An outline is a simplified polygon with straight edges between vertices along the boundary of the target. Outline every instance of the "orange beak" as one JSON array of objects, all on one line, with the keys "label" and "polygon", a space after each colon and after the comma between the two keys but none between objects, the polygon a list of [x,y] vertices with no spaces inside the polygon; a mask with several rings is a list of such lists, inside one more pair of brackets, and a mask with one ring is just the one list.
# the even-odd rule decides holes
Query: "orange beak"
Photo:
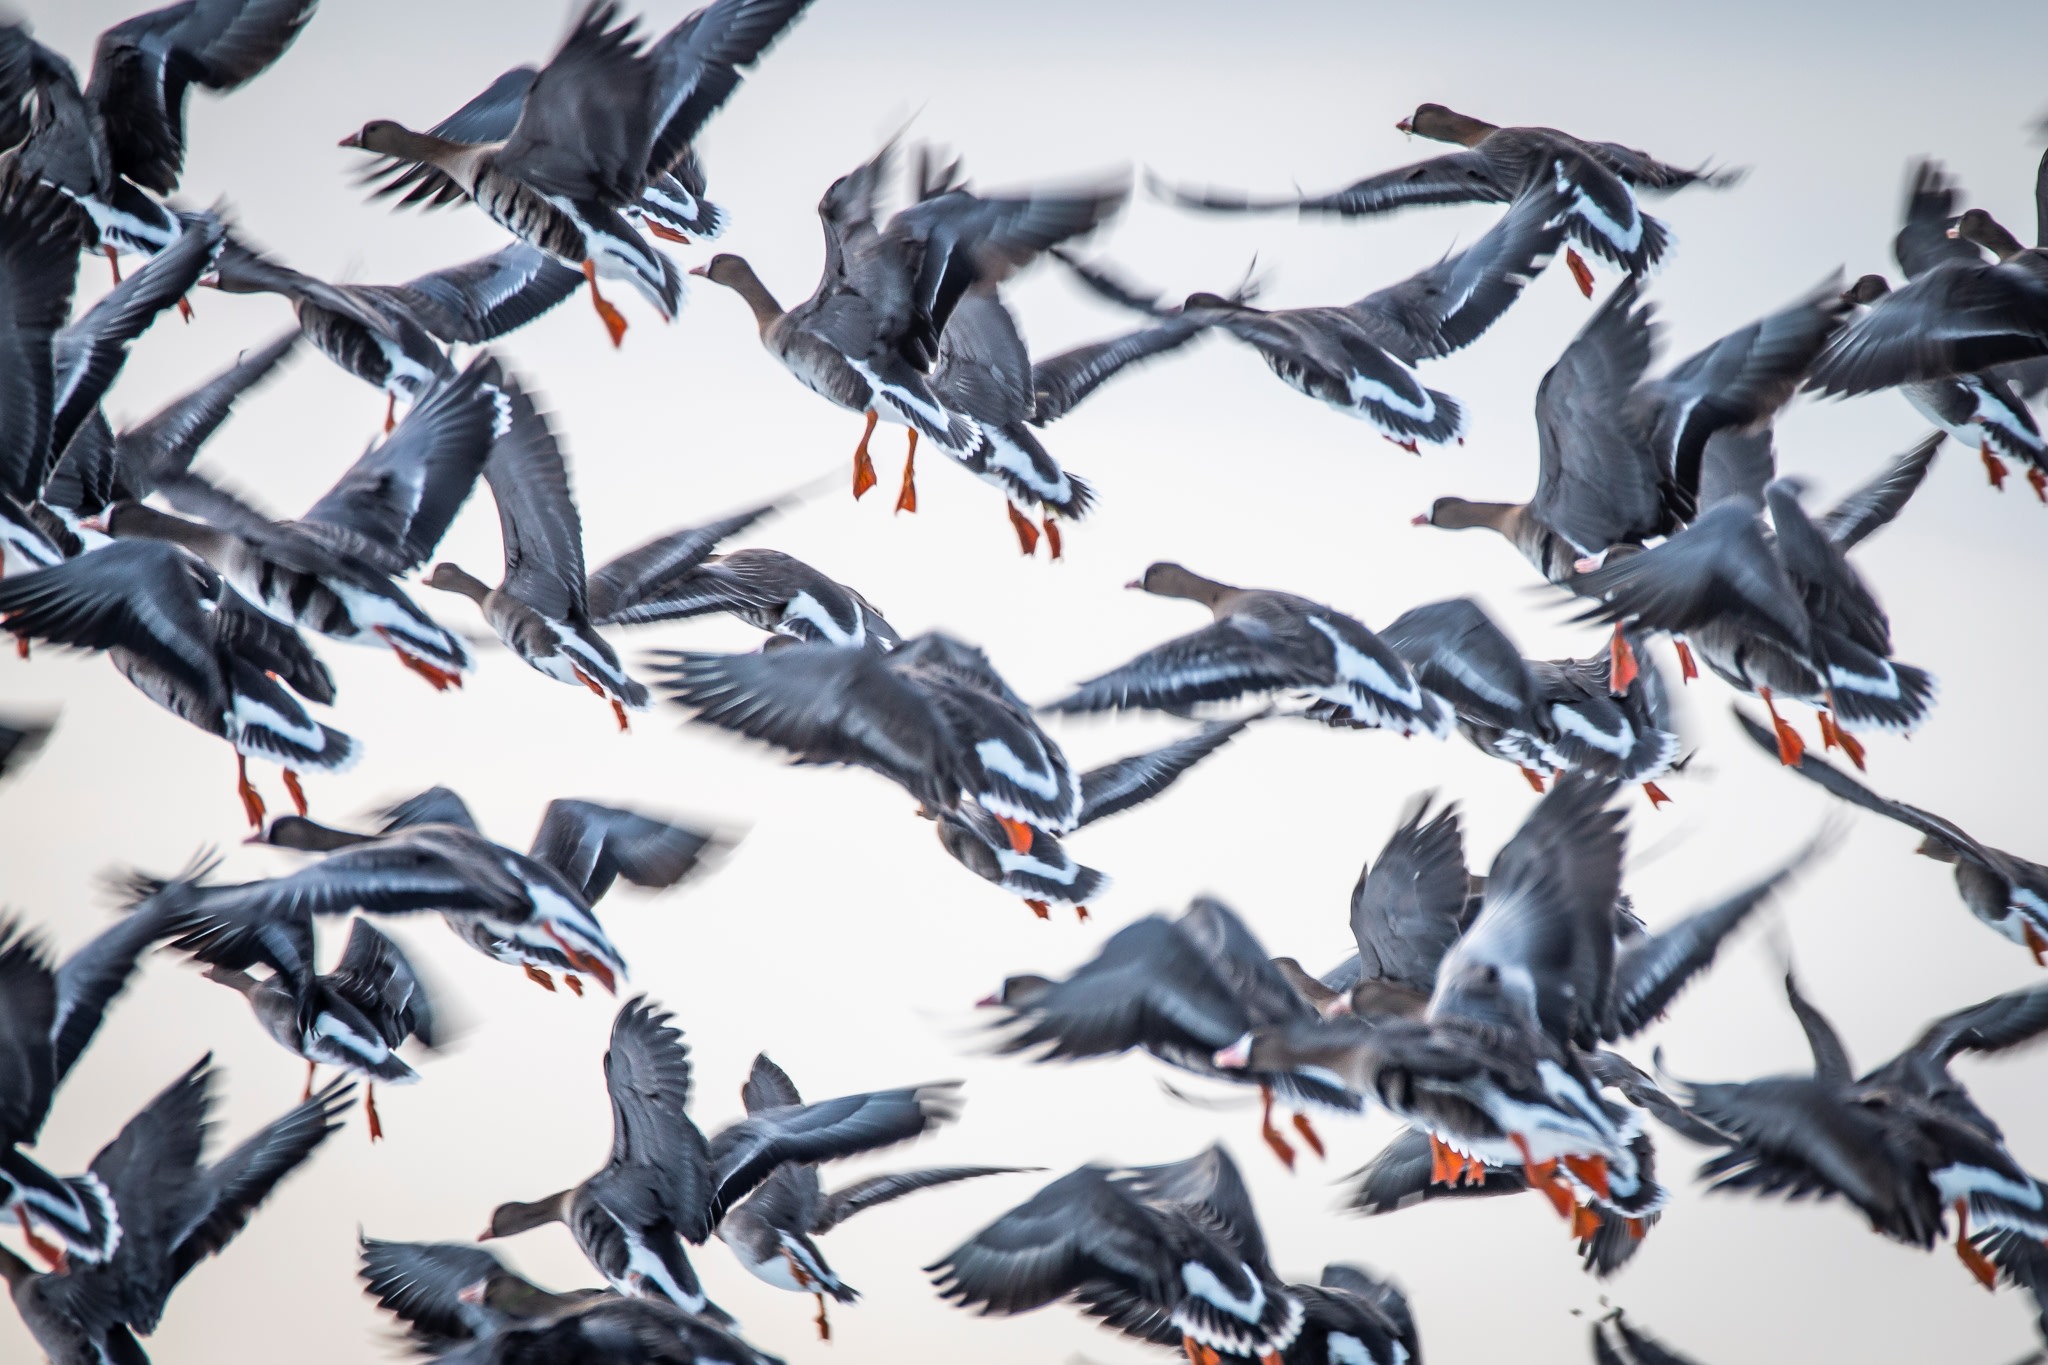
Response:
[{"label": "orange beak", "polygon": [[340,139],[337,145],[346,148],[358,148],[362,146],[360,133],[352,133]]}]

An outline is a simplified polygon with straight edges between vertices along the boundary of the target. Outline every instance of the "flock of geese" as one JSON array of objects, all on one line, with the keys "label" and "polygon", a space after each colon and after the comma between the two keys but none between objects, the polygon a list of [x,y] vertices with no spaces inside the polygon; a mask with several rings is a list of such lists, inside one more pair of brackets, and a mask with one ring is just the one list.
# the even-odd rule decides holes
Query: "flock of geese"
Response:
[{"label": "flock of geese", "polygon": [[[653,37],[609,0],[585,4],[545,65],[515,68],[425,132],[377,119],[350,136],[376,197],[417,210],[468,203],[515,239],[493,254],[392,286],[323,282],[256,247],[221,213],[175,208],[190,90],[229,93],[287,55],[317,0],[187,0],[106,30],[87,78],[15,23],[0,42],[0,619],[27,664],[46,646],[103,653],[149,700],[228,745],[254,839],[304,856],[289,875],[232,884],[204,860],[172,876],[129,875],[125,914],[61,963],[18,921],[0,926],[0,1202],[34,1262],[0,1246],[0,1276],[54,1365],[135,1365],[179,1280],[233,1237],[360,1101],[377,1138],[376,1088],[420,1079],[404,1052],[439,1041],[434,999],[380,920],[432,911],[473,948],[549,990],[622,992],[629,970],[594,909],[613,885],[676,886],[723,838],[591,800],[551,801],[526,852],[486,835],[456,791],[436,786],[355,827],[310,820],[303,780],[359,761],[319,641],[384,649],[434,689],[459,688],[476,659],[407,582],[468,598],[511,654],[628,719],[654,702],[805,763],[861,766],[910,792],[950,857],[1040,915],[1087,912],[1107,880],[1065,846],[1081,827],[1149,800],[1248,728],[1286,721],[1468,740],[1543,794],[1483,876],[1472,874],[1457,807],[1419,798],[1352,892],[1353,957],[1316,976],[1214,899],[1126,924],[1065,979],[1015,974],[985,1000],[1000,1049],[1041,1063],[1130,1052],[1258,1093],[1261,1142],[1288,1165],[1332,1117],[1380,1106],[1407,1124],[1350,1190],[1358,1213],[1534,1190],[1564,1221],[1591,1275],[1617,1272],[1656,1228],[1669,1193],[1648,1119],[1716,1151],[1697,1177],[1718,1189],[1848,1200],[1882,1236],[1926,1250],[1945,1238],[1977,1281],[2030,1293],[2048,1325],[2048,1192],[1948,1068],[2048,1030],[2048,986],[1991,998],[1933,1021],[1904,1052],[1864,1072],[1788,972],[1785,993],[1812,1046],[1811,1072],[1716,1084],[1645,1073],[1619,1054],[1830,839],[1656,929],[1622,889],[1627,787],[1658,803],[1687,759],[1656,650],[1763,703],[1746,732],[1807,781],[1913,829],[1984,925],[2048,962],[2048,871],[1864,784],[1865,735],[1911,732],[1935,704],[1934,677],[1894,655],[1889,622],[1853,551],[1904,511],[1949,436],[2048,503],[2048,447],[2028,403],[2048,387],[2048,159],[2037,184],[2043,245],[2025,246],[1929,162],[1914,168],[1895,253],[1904,280],[1835,278],[1659,372],[1646,284],[1671,242],[1643,198],[1731,187],[1739,177],[1540,127],[1504,127],[1426,103],[1399,126],[1451,149],[1328,194],[1267,199],[1153,180],[1150,192],[1194,212],[1373,215],[1440,203],[1502,204],[1490,231],[1415,275],[1345,305],[1261,310],[1249,285],[1169,301],[1079,246],[1116,216],[1132,187],[1117,180],[989,195],[929,150],[889,145],[824,190],[825,272],[811,297],[786,308],[733,253],[681,270],[658,242],[694,247],[724,230],[693,142],[809,0],[719,0]],[[671,320],[692,275],[739,294],[767,352],[809,390],[865,421],[851,460],[854,497],[875,487],[874,428],[907,429],[896,507],[914,512],[920,443],[994,487],[1024,555],[1106,509],[1039,434],[1118,373],[1218,332],[1254,350],[1282,381],[1413,451],[1460,439],[1465,407],[1423,381],[1424,364],[1476,343],[1558,254],[1587,298],[1618,273],[1537,391],[1538,482],[1526,503],[1440,498],[1418,523],[1504,535],[1606,635],[1584,658],[1533,661],[1470,599],[1420,604],[1377,631],[1325,602],[1154,563],[1130,587],[1207,610],[1185,630],[1041,706],[1020,699],[981,648],[941,632],[905,638],[856,590],[781,552],[724,546],[779,504],[669,532],[590,570],[555,422],[526,378],[482,345],[585,292],[614,346],[631,326],[611,284]],[[606,1287],[556,1292],[520,1278],[485,1245],[361,1240],[362,1286],[428,1357],[484,1365],[769,1360],[705,1294],[689,1255],[715,1238],[761,1281],[827,1303],[857,1297],[819,1245],[831,1228],[883,1201],[1016,1168],[947,1165],[825,1186],[821,1165],[925,1135],[958,1113],[955,1084],[919,1084],[810,1102],[765,1054],[754,1061],[741,1118],[707,1134],[690,1115],[691,1053],[666,1010],[638,996],[619,1008],[603,1063],[615,1134],[603,1167],[567,1189],[495,1209],[483,1242],[563,1223]],[[1200,1364],[1403,1365],[1421,1359],[1420,1327],[1396,1285],[1359,1265],[1331,1264],[1312,1285],[1279,1279],[1241,1172],[1222,1145],[1160,1167],[1085,1166],[1060,1176],[926,1268],[945,1299],[985,1315],[1065,1304]],[[262,1030],[308,1065],[304,1101],[219,1156],[205,1156],[215,1074],[205,1058],[140,1108],[81,1174],[52,1173],[30,1151],[59,1088],[147,951],[164,946],[244,997]],[[205,473],[203,446],[301,341],[388,396],[385,434],[303,513],[277,517]],[[295,324],[147,420],[117,431],[102,408],[132,346],[206,287],[288,299]],[[1796,393],[1852,396],[1895,387],[1939,428],[1825,511],[1775,471],[1771,423]],[[1004,281],[1046,255],[1133,316],[1127,332],[1034,361],[1003,298]],[[1132,709],[1186,718],[1182,738],[1086,772],[1073,768],[1041,718]],[[758,652],[663,651],[642,682],[611,641],[615,629],[720,612],[768,634]],[[503,572],[430,560],[479,480],[500,513]],[[1625,1317],[1593,1327],[1600,1362],[1680,1360]],[[74,318],[80,255],[104,257],[117,286]],[[13,717],[0,732],[0,768],[19,769],[45,726]],[[273,765],[296,813],[273,815],[248,761]],[[347,917],[346,946],[325,971],[319,941]]]}]

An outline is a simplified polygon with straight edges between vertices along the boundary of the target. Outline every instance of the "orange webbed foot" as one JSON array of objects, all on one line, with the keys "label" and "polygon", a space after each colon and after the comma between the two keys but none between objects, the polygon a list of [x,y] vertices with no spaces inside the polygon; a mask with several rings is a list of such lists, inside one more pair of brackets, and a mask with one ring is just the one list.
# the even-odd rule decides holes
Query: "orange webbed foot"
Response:
[{"label": "orange webbed foot", "polygon": [[1641,786],[1653,809],[1671,803],[1672,799],[1655,781],[1645,781]]},{"label": "orange webbed foot", "polygon": [[1050,559],[1057,561],[1063,558],[1063,543],[1056,519],[1049,511],[1043,518],[1042,524],[1049,550]]},{"label": "orange webbed foot", "polygon": [[1804,742],[1797,733],[1776,711],[1773,697],[1770,688],[1759,688],[1758,694],[1765,702],[1771,718],[1781,761],[1784,766],[1796,766],[1801,762],[1805,749]]},{"label": "orange webbed foot", "polygon": [[1600,1213],[1588,1206],[1576,1206],[1571,1216],[1572,1235],[1581,1240],[1589,1239],[1599,1233],[1602,1223]]},{"label": "orange webbed foot", "polygon": [[915,514],[917,510],[917,497],[914,474],[915,453],[918,435],[916,428],[911,428],[908,447],[898,498],[893,511],[898,514],[906,512]]},{"label": "orange webbed foot", "polygon": [[1687,642],[1681,638],[1674,638],[1674,644],[1680,663],[1682,683],[1688,683],[1700,675],[1693,655]]},{"label": "orange webbed foot", "polygon": [[1616,696],[1625,695],[1639,674],[1639,667],[1633,650],[1618,625],[1612,636],[1610,647],[1610,694]]},{"label": "orange webbed foot", "polygon": [[1859,771],[1867,771],[1864,746],[1852,734],[1841,727],[1839,721],[1834,721],[1833,726],[1837,741],[1851,761]]},{"label": "orange webbed foot", "polygon": [[2026,474],[2027,481],[2042,503],[2048,504],[2048,474],[2038,467],[2030,467]]},{"label": "orange webbed foot", "polygon": [[266,807],[261,795],[249,780],[246,756],[237,753],[238,772],[237,789],[247,818],[252,829],[260,830],[264,823]]},{"label": "orange webbed foot", "polygon": [[1608,1164],[1604,1157],[1596,1155],[1591,1157],[1566,1156],[1562,1161],[1567,1169],[1598,1197],[1604,1201],[1611,1198]]},{"label": "orange webbed foot", "polygon": [[2007,467],[2001,459],[1993,453],[1989,446],[1980,446],[1980,454],[1991,485],[1994,489],[2002,491],[2008,471]]},{"label": "orange webbed foot", "polygon": [[563,973],[563,984],[567,987],[571,994],[579,998],[583,997],[584,989],[580,977],[572,973]]},{"label": "orange webbed foot", "polygon": [[2025,942],[2038,966],[2048,966],[2048,937],[2044,937],[2041,931],[2030,921],[2023,920],[2021,925]]},{"label": "orange webbed foot", "polygon": [[1539,794],[1545,792],[1545,785],[1543,775],[1528,767],[1518,765],[1521,773],[1530,787]]},{"label": "orange webbed foot", "polygon": [[374,1143],[382,1140],[384,1135],[379,1114],[374,1100],[374,1085],[368,1085],[365,1092],[364,1107],[368,1125],[370,1141]]},{"label": "orange webbed foot", "polygon": [[523,964],[524,975],[529,979],[551,993],[555,992],[556,987],[551,975],[532,964]]},{"label": "orange webbed foot", "polygon": [[1034,830],[1030,825],[1004,816],[995,816],[998,822],[1006,833],[1012,851],[1022,854],[1030,852],[1034,841]]},{"label": "orange webbed foot", "polygon": [[597,284],[597,268],[595,260],[587,260],[583,263],[582,270],[588,284],[593,306],[603,322],[611,342],[615,349],[620,347],[628,327],[626,319],[618,309],[600,294]]},{"label": "orange webbed foot", "polygon": [[178,300],[176,305],[182,320],[188,324],[193,320],[194,312],[187,297],[181,296]]},{"label": "orange webbed foot", "polygon": [[108,245],[103,245],[101,249],[109,264],[113,284],[117,286],[121,284],[123,279],[119,259],[118,249]]},{"label": "orange webbed foot", "polygon": [[1291,1173],[1295,1170],[1296,1154],[1293,1148],[1272,1122],[1273,1095],[1270,1087],[1263,1084],[1259,1087],[1262,1107],[1261,1118],[1261,1137]]},{"label": "orange webbed foot", "polygon": [[824,1294],[816,1294],[815,1298],[817,1303],[817,1311],[814,1321],[818,1331],[819,1340],[829,1342],[831,1338],[831,1331],[827,1315],[826,1300]]},{"label": "orange webbed foot", "polygon": [[1087,923],[1092,919],[1088,907],[1084,904],[1075,904],[1073,908],[1078,923]]},{"label": "orange webbed foot", "polygon": [[644,219],[644,224],[650,233],[662,240],[681,245],[688,245],[692,240],[689,236],[653,219]]},{"label": "orange webbed foot", "polygon": [[1325,1146],[1306,1112],[1296,1112],[1293,1116],[1292,1123],[1296,1130],[1318,1158],[1326,1158],[1327,1154]]},{"label": "orange webbed foot", "polygon": [[1462,1169],[1465,1158],[1461,1153],[1456,1152],[1432,1133],[1428,1138],[1431,1157],[1431,1185],[1449,1185],[1454,1183]]},{"label": "orange webbed foot", "polygon": [[1050,921],[1050,907],[1048,902],[1040,899],[1026,898],[1024,902],[1032,911],[1038,919]]},{"label": "orange webbed foot", "polygon": [[1007,504],[1007,511],[1010,522],[1017,537],[1021,552],[1024,556],[1029,557],[1035,553],[1040,534],[1039,529],[1012,504]]},{"label": "orange webbed foot", "polygon": [[282,770],[282,780],[298,814],[303,817],[309,813],[309,805],[296,770],[287,768]]},{"label": "orange webbed foot", "polygon": [[1584,297],[1591,299],[1594,293],[1595,276],[1581,255],[1573,247],[1568,247],[1566,253],[1566,265],[1575,283]]},{"label": "orange webbed foot", "polygon": [[1967,1228],[1967,1204],[1959,1199],[1955,1205],[1958,1218],[1956,1245],[1958,1257],[1970,1272],[1987,1291],[1995,1291],[1998,1274],[1997,1266],[1970,1240]]}]

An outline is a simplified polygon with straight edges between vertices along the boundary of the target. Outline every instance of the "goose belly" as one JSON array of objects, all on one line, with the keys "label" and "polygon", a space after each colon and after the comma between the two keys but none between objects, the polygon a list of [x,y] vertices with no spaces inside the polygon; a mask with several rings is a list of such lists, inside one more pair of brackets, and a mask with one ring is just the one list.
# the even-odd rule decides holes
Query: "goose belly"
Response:
[{"label": "goose belly", "polygon": [[334,639],[357,641],[364,627],[352,618],[348,604],[317,575],[298,572],[261,559],[253,565],[245,563],[229,566],[222,574],[252,604],[279,621]]}]

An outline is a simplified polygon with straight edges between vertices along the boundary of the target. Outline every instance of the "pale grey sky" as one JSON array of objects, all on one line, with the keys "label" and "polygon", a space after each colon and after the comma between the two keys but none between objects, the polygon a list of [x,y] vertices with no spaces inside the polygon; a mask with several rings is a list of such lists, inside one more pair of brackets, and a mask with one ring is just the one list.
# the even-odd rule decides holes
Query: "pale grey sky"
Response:
[{"label": "pale grey sky", "polygon": [[[308,780],[315,815],[343,820],[438,781],[461,789],[494,835],[523,844],[548,798],[572,794],[751,827],[717,874],[667,897],[620,891],[601,910],[642,988],[676,1012],[695,1050],[700,1118],[730,1118],[749,1058],[766,1048],[811,1095],[964,1076],[969,1103],[958,1127],[842,1175],[916,1164],[1173,1160],[1223,1136],[1249,1174],[1282,1272],[1310,1279],[1327,1259],[1358,1259],[1408,1288],[1432,1359],[1583,1360],[1586,1313],[1612,1300],[1698,1360],[2006,1361],[2030,1349],[2028,1302],[1979,1290],[1945,1246],[1928,1256],[1877,1239],[1850,1208],[1702,1197],[1688,1180],[1700,1154],[1658,1134],[1675,1202],[1637,1262],[1605,1286],[1582,1275],[1560,1222],[1534,1198],[1419,1209],[1364,1222],[1336,1214],[1337,1180],[1385,1142],[1387,1119],[1325,1123],[1332,1155],[1288,1177],[1255,1141],[1255,1113],[1177,1104],[1147,1058],[1054,1069],[988,1055],[970,1004],[1012,971],[1067,971],[1129,919],[1214,891],[1245,914],[1271,949],[1322,966],[1344,952],[1347,891],[1412,794],[1433,787],[1465,804],[1474,863],[1483,866],[1532,801],[1516,773],[1462,745],[1274,725],[1253,731],[1159,802],[1076,837],[1074,852],[1117,877],[1093,924],[1045,923],[945,859],[901,792],[866,774],[796,769],[655,712],[621,740],[603,706],[493,651],[464,693],[437,697],[381,653],[329,644],[342,726],[367,747],[355,773]],[[1941,155],[1977,201],[2018,227],[2029,223],[2048,11],[2029,2],[1972,6],[1948,31],[1907,5],[1640,6],[1064,3],[1005,6],[820,0],[701,140],[713,195],[733,216],[727,240],[790,303],[817,278],[816,197],[899,126],[952,145],[987,186],[1129,164],[1250,189],[1334,186],[1429,151],[1390,126],[1422,100],[1643,146],[1666,159],[1753,167],[1740,188],[1658,203],[1679,244],[1652,286],[1677,356],[1799,294],[1834,269],[1886,270],[1907,158]],[[991,489],[929,461],[915,518],[832,491],[751,535],[856,585],[907,631],[940,626],[983,644],[1023,695],[1041,699],[1197,622],[1191,608],[1118,590],[1151,559],[1325,599],[1376,626],[1419,601],[1476,593],[1538,658],[1596,646],[1503,543],[1409,528],[1435,495],[1522,498],[1534,484],[1533,389],[1588,307],[1554,270],[1489,337],[1425,375],[1470,408],[1469,444],[1416,459],[1277,383],[1253,355],[1218,339],[1106,391],[1045,438],[1102,496],[1058,566],[1020,559]],[[189,1278],[150,1346],[159,1362],[372,1362],[397,1349],[353,1280],[353,1236],[461,1240],[504,1198],[532,1198],[589,1174],[609,1139],[599,1063],[612,1002],[549,997],[425,923],[398,928],[475,1024],[465,1043],[381,1103],[390,1140],[371,1149],[356,1118],[221,1257]],[[566,20],[562,0],[331,0],[278,67],[232,98],[193,97],[185,201],[226,200],[249,237],[311,273],[392,281],[496,248],[503,234],[472,208],[400,216],[363,200],[337,138],[375,115],[431,123],[512,63],[544,59]],[[804,391],[761,352],[739,299],[701,287],[672,328],[620,290],[633,329],[617,354],[577,298],[501,348],[558,413],[594,558],[827,473],[841,478],[860,423]],[[1871,740],[1873,783],[2039,858],[2041,587],[2048,514],[2024,489],[1992,496],[1973,453],[1951,446],[1903,518],[1858,555],[1892,614],[1900,655],[1940,674],[1942,705],[1913,741]],[[68,947],[104,923],[108,867],[172,868],[216,845],[236,877],[284,869],[284,856],[243,847],[227,749],[156,709],[102,661],[40,650],[28,665],[0,658],[0,705],[63,702],[62,726],[35,766],[0,789],[8,903]],[[1859,818],[1843,848],[1788,899],[1782,920],[1806,982],[1864,1062],[1886,1055],[1931,1016],[2038,977],[2025,955],[1977,926],[1903,829]],[[697,1257],[705,1281],[758,1343],[795,1361],[1157,1359],[1057,1307],[1013,1322],[980,1321],[939,1304],[918,1268],[1037,1186],[1025,1176],[939,1191],[869,1214],[828,1239],[827,1254],[866,1298],[816,1343],[805,1300],[758,1285],[715,1245]],[[152,962],[59,1098],[39,1155],[77,1170],[135,1108],[209,1047],[226,1068],[225,1141],[293,1102],[303,1068],[260,1034],[240,1000],[171,960]],[[1395,280],[1483,230],[1497,209],[1423,210],[1364,224],[1194,217],[1139,199],[1099,248],[1171,292],[1233,284],[1255,254],[1275,304],[1342,302]],[[1662,923],[1767,866],[1821,822],[1827,799],[1752,753],[1725,721],[1729,692],[1709,680],[1684,696],[1700,757],[1663,812],[1634,811],[1637,906]],[[308,353],[225,429],[207,459],[282,514],[300,510],[363,449],[383,399]],[[1734,1079],[1803,1064],[1764,936],[1752,934],[1647,1037],[1681,1076]],[[109,410],[131,421],[290,321],[281,301],[202,294],[191,327],[164,321],[138,345]],[[1851,487],[1924,430],[1901,398],[1796,405],[1779,426],[1781,461],[1826,496]],[[2023,1161],[2048,1171],[2041,1056],[1961,1067]],[[1125,325],[1053,273],[1012,291],[1029,338],[1047,352]],[[30,4],[40,37],[81,60],[125,5]],[[556,1287],[593,1280],[558,1228],[502,1244],[521,1269]],[[1080,762],[1139,750],[1173,728],[1131,718],[1059,727]],[[744,628],[708,622],[615,637],[630,664],[655,645],[752,648]],[[478,496],[444,548],[488,579],[498,547],[492,507]],[[886,493],[901,455],[900,430],[876,441]],[[0,1314],[0,1360],[30,1350],[12,1316]],[[421,591],[423,603],[464,625],[463,604]],[[688,5],[645,6],[663,28]]]}]

